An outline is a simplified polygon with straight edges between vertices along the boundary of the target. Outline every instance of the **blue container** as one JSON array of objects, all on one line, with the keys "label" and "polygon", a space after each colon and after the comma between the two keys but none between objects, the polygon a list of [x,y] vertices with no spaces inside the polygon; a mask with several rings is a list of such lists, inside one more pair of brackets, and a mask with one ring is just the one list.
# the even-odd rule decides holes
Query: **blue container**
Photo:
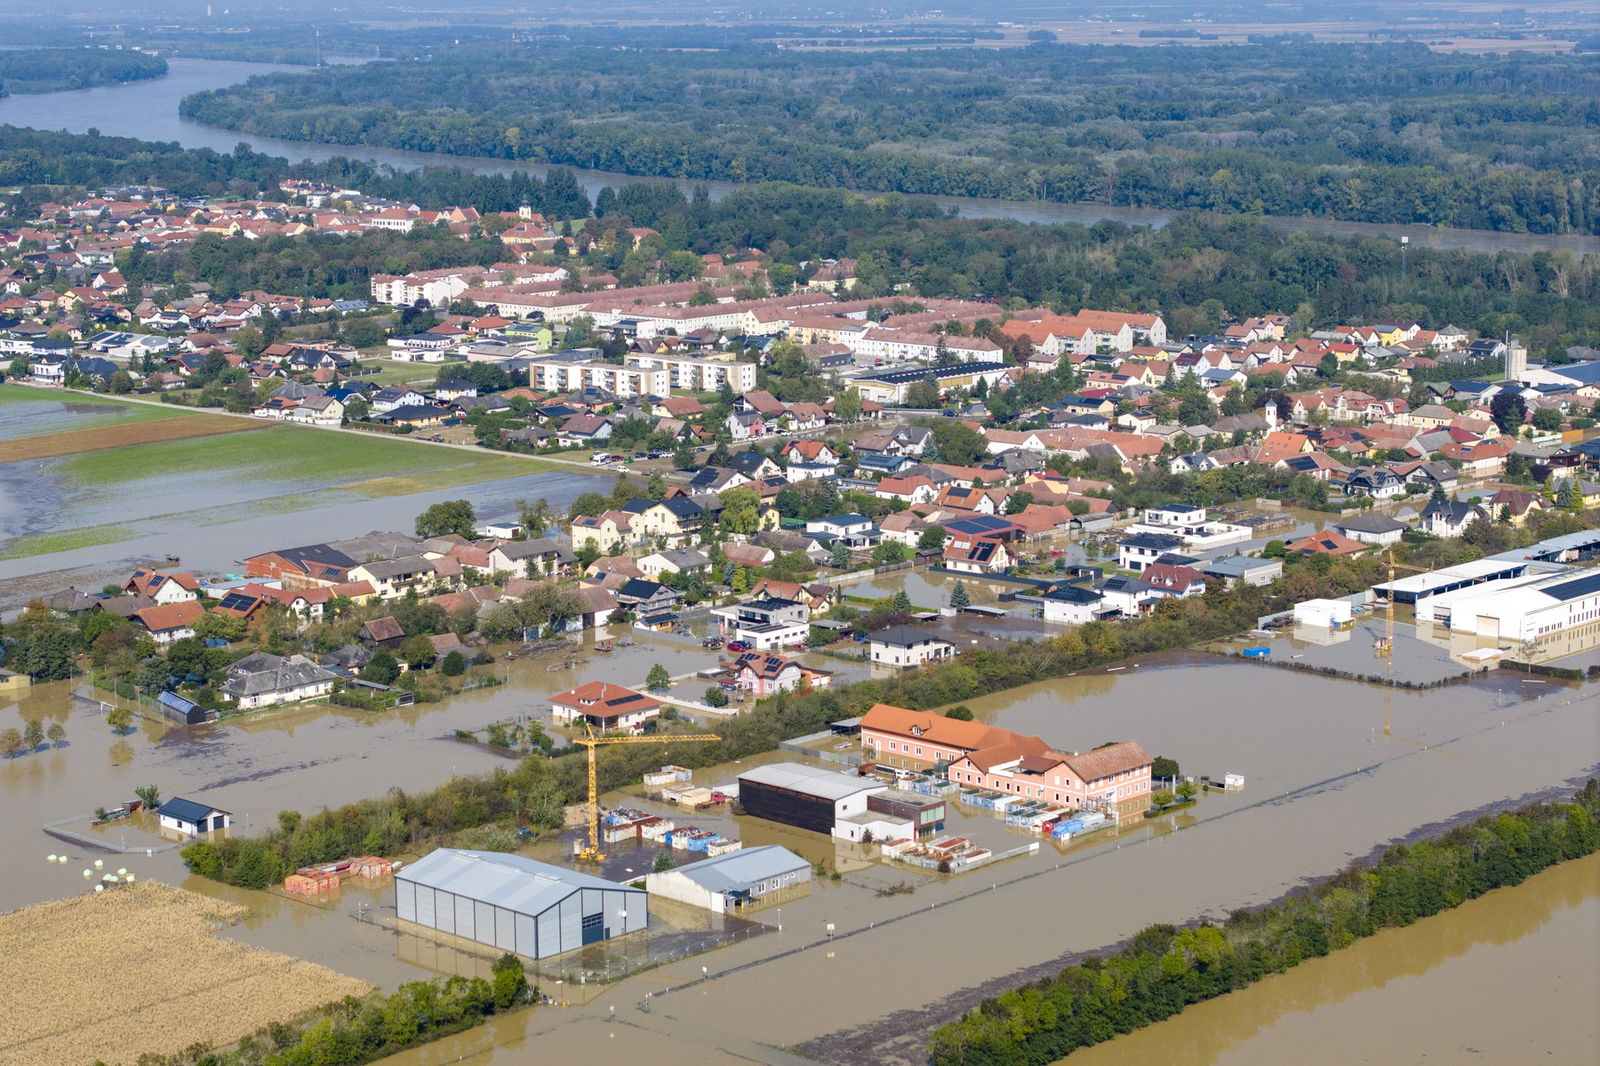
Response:
[{"label": "blue container", "polygon": [[1243,649],[1243,656],[1250,658],[1263,658],[1270,655],[1271,651],[1270,646],[1256,646]]}]

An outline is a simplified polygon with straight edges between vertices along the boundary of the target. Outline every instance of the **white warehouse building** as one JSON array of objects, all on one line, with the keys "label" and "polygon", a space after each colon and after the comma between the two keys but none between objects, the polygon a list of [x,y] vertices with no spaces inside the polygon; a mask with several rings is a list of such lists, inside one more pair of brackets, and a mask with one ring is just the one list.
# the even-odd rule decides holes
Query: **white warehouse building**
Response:
[{"label": "white warehouse building", "polygon": [[1494,583],[1434,597],[1428,606],[1434,620],[1447,624],[1451,630],[1502,641],[1535,642],[1564,635],[1575,629],[1600,623],[1600,572],[1573,573],[1569,572],[1501,584]]},{"label": "white warehouse building", "polygon": [[647,875],[646,886],[651,895],[680,902],[717,913],[724,913],[759,903],[782,892],[785,898],[794,890],[810,882],[812,873],[809,861],[778,845],[765,846],[735,851],[671,870]]},{"label": "white warehouse building", "polygon": [[449,849],[440,849],[395,873],[396,911],[399,919],[529,958],[542,959],[648,927],[647,893],[593,876],[509,854]]}]

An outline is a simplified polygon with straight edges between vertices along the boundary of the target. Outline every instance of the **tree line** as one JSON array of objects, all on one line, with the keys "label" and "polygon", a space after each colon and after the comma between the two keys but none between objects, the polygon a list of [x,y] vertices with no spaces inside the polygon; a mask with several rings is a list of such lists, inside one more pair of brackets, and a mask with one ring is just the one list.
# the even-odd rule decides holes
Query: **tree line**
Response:
[{"label": "tree line", "polygon": [[1386,223],[1419,223],[1542,233],[1595,232],[1600,222],[1600,72],[1578,56],[1524,53],[1502,57],[1451,55],[1413,44],[1360,45],[1283,42],[1226,48],[1037,45],[1022,49],[961,48],[845,55],[764,48],[696,52],[599,49],[547,40],[516,55],[469,44],[428,60],[271,75],[184,98],[182,114],[206,123],[257,135],[511,159],[654,176],[1014,199],[1316,216]]},{"label": "tree line", "polygon": [[1536,804],[1481,819],[1432,839],[1388,847],[1375,862],[1358,862],[1329,880],[1256,911],[1237,910],[1223,923],[1202,922],[1191,926],[1152,925],[1139,932],[1123,949],[1105,958],[1092,956],[1052,977],[987,999],[962,1019],[935,1030],[928,1049],[934,1066],[1039,1066],[1181,1012],[1187,1006],[1231,992],[1385,929],[1410,925],[1500,887],[1514,885],[1557,863],[1591,854],[1599,847],[1600,784],[1592,779],[1569,801]]},{"label": "tree line", "polygon": [[129,50],[105,50],[85,48],[27,48],[0,50],[0,96],[45,93],[124,83],[164,76],[168,69],[166,60],[157,56]]}]

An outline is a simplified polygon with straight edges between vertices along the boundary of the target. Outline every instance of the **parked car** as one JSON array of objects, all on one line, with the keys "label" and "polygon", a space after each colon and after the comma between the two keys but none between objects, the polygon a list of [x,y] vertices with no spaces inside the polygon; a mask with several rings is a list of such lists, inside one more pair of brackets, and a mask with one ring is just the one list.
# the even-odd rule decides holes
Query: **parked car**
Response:
[{"label": "parked car", "polygon": [[727,642],[726,648],[729,652],[738,653],[743,653],[753,650],[751,645],[747,642],[740,640]]}]

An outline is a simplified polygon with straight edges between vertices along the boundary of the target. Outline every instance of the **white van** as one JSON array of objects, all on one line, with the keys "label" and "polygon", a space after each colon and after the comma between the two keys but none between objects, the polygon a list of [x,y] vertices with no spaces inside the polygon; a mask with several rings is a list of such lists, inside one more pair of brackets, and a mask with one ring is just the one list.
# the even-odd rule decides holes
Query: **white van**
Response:
[{"label": "white van", "polygon": [[592,465],[603,466],[609,464],[615,459],[610,453],[600,452],[593,455],[590,461]]}]

